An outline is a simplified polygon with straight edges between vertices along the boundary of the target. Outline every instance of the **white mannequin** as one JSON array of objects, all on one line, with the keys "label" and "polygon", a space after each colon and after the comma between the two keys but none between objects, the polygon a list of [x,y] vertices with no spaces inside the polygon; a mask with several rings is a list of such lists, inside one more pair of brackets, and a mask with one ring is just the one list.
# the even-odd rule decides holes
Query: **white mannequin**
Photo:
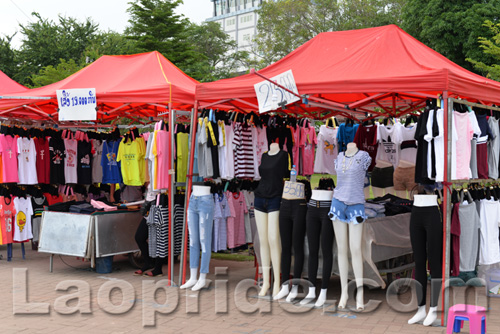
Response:
[{"label": "white mannequin", "polygon": [[[188,281],[184,284],[180,286],[180,289],[185,289],[192,288],[192,291],[196,291],[200,290],[204,288],[206,284],[206,273],[200,273],[200,277],[201,278],[197,279],[198,268],[190,268],[190,277]],[[193,188],[192,195],[199,196],[210,195],[211,186],[200,186],[194,185]]]},{"label": "white mannequin", "polygon": [[[318,190],[316,189],[312,191],[311,199],[318,201],[331,201],[333,196],[333,191],[329,190]],[[308,293],[304,299],[299,303],[304,306],[316,298],[316,287],[310,287]],[[319,307],[323,306],[326,300],[327,294],[327,289],[321,289],[320,294],[315,304],[315,307]]]},{"label": "white mannequin", "polygon": [[[305,199],[305,184],[300,182],[296,182],[286,181],[285,184],[283,193],[282,198],[285,199],[290,200]],[[284,298],[286,295],[286,301],[291,302],[297,297],[298,293],[298,285],[292,285],[292,289],[293,290],[289,291],[289,284],[283,284],[278,294],[273,297],[274,300],[278,300]]]},{"label": "white mannequin", "polygon": [[[395,192],[394,187],[380,188],[371,186],[374,197],[380,197],[384,195],[384,194],[393,193]],[[376,160],[376,164],[375,167],[380,168],[384,168],[391,167],[394,166],[390,163],[386,161],[380,160]]]},{"label": "white mannequin", "polygon": [[[408,168],[415,167],[415,164],[411,162],[404,160],[399,160],[399,164],[398,167],[404,168]],[[395,190],[396,196],[397,196],[401,198],[408,198],[408,195],[407,190]]]},{"label": "white mannequin", "polygon": [[[423,326],[428,326],[432,325],[437,318],[437,307],[430,307],[428,312],[426,315],[426,306],[424,305],[418,307],[417,312],[412,318],[408,320],[408,324],[414,324],[423,321]],[[437,205],[437,195],[419,195],[415,194],[414,197],[414,201],[413,205],[419,207],[429,207]]]},{"label": "white mannequin", "polygon": [[[274,212],[266,213],[255,209],[255,218],[260,241],[260,248],[262,265],[263,285],[259,293],[259,296],[265,296],[270,288],[270,278],[271,260],[274,274],[274,282],[272,295],[275,296],[280,292],[280,278],[281,256],[281,241],[279,231],[279,210]],[[268,152],[268,155],[276,155],[280,150],[278,143],[272,143]]]},{"label": "white mannequin", "polygon": [[[352,264],[358,290],[356,298],[357,309],[361,311],[364,307],[363,288],[363,272],[362,245],[363,231],[364,223],[359,224],[347,223],[337,220],[333,220],[333,224],[338,252],[338,261],[341,284],[341,297],[338,306],[339,309],[345,309],[348,298],[348,271],[349,264],[348,255],[349,249],[351,253]],[[355,143],[349,143],[345,152],[346,157],[350,157],[357,153],[358,149]]]}]

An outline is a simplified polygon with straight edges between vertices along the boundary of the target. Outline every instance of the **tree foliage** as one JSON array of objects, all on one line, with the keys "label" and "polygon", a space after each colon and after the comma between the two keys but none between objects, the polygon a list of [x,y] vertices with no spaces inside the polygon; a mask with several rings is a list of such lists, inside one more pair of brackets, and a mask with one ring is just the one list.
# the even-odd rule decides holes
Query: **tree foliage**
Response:
[{"label": "tree foliage", "polygon": [[75,73],[83,67],[75,62],[72,58],[68,61],[60,58],[60,62],[55,66],[49,65],[44,67],[36,74],[32,75],[31,80],[32,84],[30,87],[32,88],[44,86],[64,79],[70,75]]},{"label": "tree foliage", "polygon": [[458,1],[436,0],[408,0],[403,11],[403,29],[422,42],[456,63],[470,70],[474,70],[473,66],[466,58],[474,59],[485,64],[491,64],[494,60],[491,55],[483,53],[478,46],[478,39],[481,35],[486,38],[492,37],[490,30],[482,24],[486,20],[497,22],[500,11],[500,1],[496,0],[492,1],[462,0]]},{"label": "tree foliage", "polygon": [[352,0],[348,1],[334,0],[279,0],[264,2],[258,12],[259,16],[256,39],[258,53],[263,59],[263,65],[267,65],[283,57],[321,32],[346,30],[379,26],[389,24],[401,24],[401,10],[407,0]]},{"label": "tree foliage", "polygon": [[195,52],[198,54],[196,63],[191,66],[187,69],[186,73],[199,80],[204,82],[209,81],[213,81],[218,79],[231,77],[240,67],[249,61],[249,57],[248,52],[237,50],[237,43],[233,40],[222,29],[219,23],[213,22],[206,22],[199,25],[192,24],[190,28],[190,34],[188,40],[193,47]]},{"label": "tree foliage", "polygon": [[11,43],[12,39],[14,35],[10,36],[0,37],[0,70],[10,77],[13,78],[16,73],[17,69],[17,56],[16,51],[12,48]]},{"label": "tree foliage", "polygon": [[493,35],[491,38],[479,37],[480,46],[485,54],[492,56],[496,61],[489,64],[470,58],[466,60],[473,64],[476,69],[489,78],[500,82],[500,23],[496,23],[496,24],[488,20],[484,22],[484,26],[488,28]]}]

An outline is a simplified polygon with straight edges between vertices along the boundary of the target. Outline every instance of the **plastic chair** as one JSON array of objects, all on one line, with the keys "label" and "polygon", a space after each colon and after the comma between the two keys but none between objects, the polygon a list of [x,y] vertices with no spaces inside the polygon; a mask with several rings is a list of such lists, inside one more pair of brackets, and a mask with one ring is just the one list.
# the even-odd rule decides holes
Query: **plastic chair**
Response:
[{"label": "plastic chair", "polygon": [[457,304],[449,308],[447,323],[447,334],[460,333],[464,321],[469,321],[470,333],[473,334],[482,334],[486,333],[486,310],[484,307],[472,305],[461,304]]}]

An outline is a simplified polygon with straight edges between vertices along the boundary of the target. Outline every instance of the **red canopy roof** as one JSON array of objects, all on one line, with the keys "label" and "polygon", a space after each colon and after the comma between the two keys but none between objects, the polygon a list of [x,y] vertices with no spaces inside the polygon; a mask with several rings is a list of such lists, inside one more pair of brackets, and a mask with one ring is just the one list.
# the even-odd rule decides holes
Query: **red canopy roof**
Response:
[{"label": "red canopy roof", "polygon": [[28,88],[18,83],[10,78],[4,73],[0,70],[0,95],[3,94],[17,92],[22,91],[26,91]]},{"label": "red canopy roof", "polygon": [[[103,56],[83,69],[61,81],[43,87],[32,89],[24,93],[10,94],[10,96],[27,97],[26,99],[11,100],[0,100],[0,116],[11,116],[20,117],[26,114],[26,109],[30,110],[30,116],[45,117],[44,113],[54,116],[57,111],[56,90],[76,88],[95,88],[99,113],[98,117],[105,121],[121,115],[132,115],[153,116],[160,111],[164,111],[166,106],[171,102],[172,108],[184,110],[189,109],[193,106],[195,87],[198,82],[185,74],[167,59],[158,52],[153,52],[133,55],[111,56]],[[27,104],[29,107],[20,107]]]},{"label": "red canopy roof", "polygon": [[[383,106],[393,109],[393,102],[399,105],[414,103],[425,96],[434,96],[446,90],[450,93],[450,97],[459,97],[473,99],[486,103],[500,103],[500,83],[483,77],[464,69],[415,39],[394,24],[380,27],[357,30],[321,33],[292,52],[282,59],[257,72],[266,77],[270,78],[291,69],[295,79],[299,94],[310,94],[312,101],[316,98],[336,102],[341,106],[374,108]],[[205,102],[237,98],[243,99],[257,105],[254,84],[265,80],[254,74],[248,74],[239,77],[199,84],[196,89],[196,100]],[[256,109],[233,100],[233,104],[250,110]],[[296,107],[298,111],[307,109]],[[373,102],[376,98],[378,103]]]}]

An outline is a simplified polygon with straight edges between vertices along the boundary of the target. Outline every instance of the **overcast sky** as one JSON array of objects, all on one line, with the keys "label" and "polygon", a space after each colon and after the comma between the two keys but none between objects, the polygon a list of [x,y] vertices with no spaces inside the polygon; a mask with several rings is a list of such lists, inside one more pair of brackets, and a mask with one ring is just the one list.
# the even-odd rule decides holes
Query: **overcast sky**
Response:
[{"label": "overcast sky", "polygon": [[[19,24],[25,24],[36,19],[30,14],[35,11],[39,12],[42,18],[49,18],[56,22],[59,14],[76,18],[81,21],[88,17],[98,24],[101,30],[106,30],[110,29],[119,32],[123,32],[128,23],[128,16],[126,9],[129,7],[128,0],[87,0],[83,1],[71,0],[0,0],[0,36],[10,35],[19,30]],[[184,4],[177,8],[179,13],[189,18],[192,22],[199,23],[212,16],[213,10],[213,3],[209,0],[184,0]],[[20,34],[17,34],[13,43],[16,48],[20,46]]]}]

